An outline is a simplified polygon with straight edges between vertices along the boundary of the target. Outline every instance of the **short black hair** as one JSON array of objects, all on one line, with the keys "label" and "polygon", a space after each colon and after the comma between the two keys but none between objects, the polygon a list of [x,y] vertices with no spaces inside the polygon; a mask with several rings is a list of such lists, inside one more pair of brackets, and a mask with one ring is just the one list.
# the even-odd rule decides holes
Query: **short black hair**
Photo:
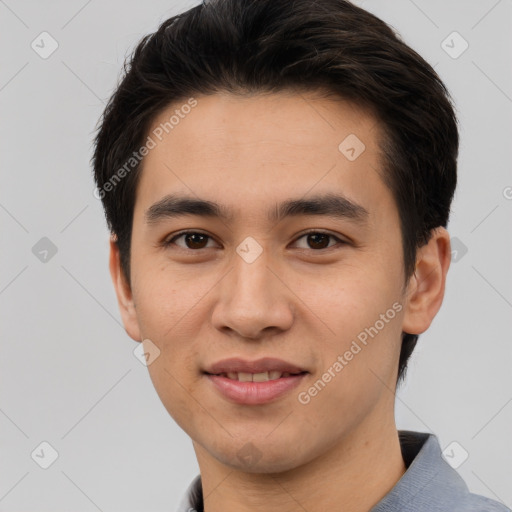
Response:
[{"label": "short black hair", "polygon": [[[144,36],[124,65],[124,73],[99,122],[93,157],[94,178],[104,207],[108,226],[118,245],[123,273],[130,284],[130,252],[135,194],[143,160],[137,150],[143,146],[155,117],[171,104],[198,96],[225,92],[241,95],[281,92],[322,91],[370,110],[383,127],[385,136],[379,142],[383,157],[381,177],[392,193],[400,216],[404,264],[405,285],[414,272],[417,249],[429,241],[434,228],[447,225],[457,179],[456,174],[459,138],[453,102],[445,86],[433,68],[401,39],[392,28],[371,13],[345,0],[211,0],[163,22],[155,33]],[[419,336],[403,332],[397,383],[404,377],[408,361]]]}]

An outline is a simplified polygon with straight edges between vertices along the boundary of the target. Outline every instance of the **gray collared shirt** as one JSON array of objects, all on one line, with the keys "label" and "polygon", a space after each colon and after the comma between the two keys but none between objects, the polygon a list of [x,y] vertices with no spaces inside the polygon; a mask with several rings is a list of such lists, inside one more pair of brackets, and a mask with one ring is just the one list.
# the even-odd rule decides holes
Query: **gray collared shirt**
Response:
[{"label": "gray collared shirt", "polygon": [[[465,483],[458,473],[445,460],[442,455],[438,439],[434,434],[406,431],[398,431],[402,453],[407,470],[401,478],[390,491],[368,512],[511,512],[509,508],[501,503],[482,496],[470,493]],[[204,512],[201,482],[200,475],[197,475],[188,488],[182,500],[177,512]]]}]

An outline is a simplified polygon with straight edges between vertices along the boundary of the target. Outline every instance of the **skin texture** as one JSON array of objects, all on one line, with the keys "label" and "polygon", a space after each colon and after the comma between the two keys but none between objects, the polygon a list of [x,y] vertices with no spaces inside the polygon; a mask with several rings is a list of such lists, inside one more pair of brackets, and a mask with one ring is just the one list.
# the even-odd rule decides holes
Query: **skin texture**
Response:
[{"label": "skin texture", "polygon": [[[148,367],[156,390],[168,412],[192,439],[201,471],[206,512],[326,510],[367,511],[393,487],[405,471],[394,418],[394,397],[402,330],[419,335],[428,328],[441,305],[450,258],[449,233],[442,227],[434,231],[430,242],[418,251],[416,270],[404,292],[403,259],[398,212],[391,193],[378,174],[381,164],[378,142],[381,127],[370,114],[345,101],[322,98],[311,93],[276,93],[243,97],[226,94],[196,97],[198,105],[145,157],[134,210],[131,262],[131,289],[122,275],[116,243],[111,241],[110,268],[127,334],[135,340],[150,339],[162,352]],[[279,357],[310,371],[299,388],[266,405],[238,405],[222,397],[202,373],[205,366],[224,358],[237,357],[253,360],[265,356]],[[368,224],[360,225],[345,219],[308,215],[269,223],[266,212],[281,201],[330,192],[340,193],[369,210]],[[234,211],[232,221],[188,215],[151,225],[144,220],[147,208],[172,192],[219,202]],[[312,386],[364,330],[374,324],[396,302],[403,307],[307,405],[299,402],[296,395]],[[350,134],[356,134],[367,148],[355,161],[349,161],[337,147]],[[250,265],[236,253],[237,246],[250,235],[262,246],[262,254]],[[166,248],[158,244],[186,228],[210,235],[197,249],[182,237]],[[326,239],[320,249],[303,233],[313,228],[340,238]],[[154,120],[153,128],[166,121],[179,105],[172,105]],[[244,459],[237,455],[243,447],[255,456]]]}]

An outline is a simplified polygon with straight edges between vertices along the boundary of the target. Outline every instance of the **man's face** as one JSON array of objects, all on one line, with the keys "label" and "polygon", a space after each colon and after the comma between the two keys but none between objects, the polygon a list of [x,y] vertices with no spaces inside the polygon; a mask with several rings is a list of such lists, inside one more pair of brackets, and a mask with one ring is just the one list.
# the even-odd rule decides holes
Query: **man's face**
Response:
[{"label": "man's face", "polygon": [[[158,115],[149,134],[157,145],[146,155],[136,197],[131,248],[131,291],[135,306],[133,320],[124,324],[135,340],[149,339],[161,352],[148,368],[155,387],[170,415],[192,437],[196,451],[228,466],[254,472],[283,471],[316,459],[356,432],[373,432],[392,419],[393,404],[404,311],[402,307],[403,265],[399,217],[392,195],[377,173],[383,164],[377,143],[380,129],[374,118],[347,102],[315,98],[310,94],[277,94],[239,98],[229,95],[196,96],[197,104],[160,140],[151,133],[172,116],[181,105],[174,105]],[[232,357],[251,362],[265,357],[278,358],[306,372],[298,377],[281,377],[278,383],[226,384],[225,378],[204,373],[215,363]],[[361,208],[339,209],[340,215],[320,214],[299,208],[278,219],[272,217],[286,201],[319,199],[329,194],[343,197]],[[217,202],[232,218],[190,214],[171,215],[169,205],[148,210],[170,195]],[[182,231],[193,232],[170,241]]]}]

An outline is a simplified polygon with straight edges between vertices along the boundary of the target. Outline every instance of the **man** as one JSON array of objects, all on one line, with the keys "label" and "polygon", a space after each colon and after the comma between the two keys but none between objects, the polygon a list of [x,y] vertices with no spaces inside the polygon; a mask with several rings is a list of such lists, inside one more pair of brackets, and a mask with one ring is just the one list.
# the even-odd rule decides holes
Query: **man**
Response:
[{"label": "man", "polygon": [[435,435],[397,430],[394,418],[394,394],[419,335],[427,329],[441,306],[450,258],[450,238],[446,228],[455,187],[458,144],[457,123],[449,95],[433,69],[376,17],[344,0],[220,0],[201,5],[168,20],[138,45],[122,80],[105,111],[96,140],[94,159],[95,178],[112,234],[110,268],[127,334],[143,343],[152,383],[169,413],[192,440],[200,471],[182,499],[180,509],[214,512],[323,510],[364,511],[506,511],[500,503],[472,494],[455,471],[444,461]]}]

